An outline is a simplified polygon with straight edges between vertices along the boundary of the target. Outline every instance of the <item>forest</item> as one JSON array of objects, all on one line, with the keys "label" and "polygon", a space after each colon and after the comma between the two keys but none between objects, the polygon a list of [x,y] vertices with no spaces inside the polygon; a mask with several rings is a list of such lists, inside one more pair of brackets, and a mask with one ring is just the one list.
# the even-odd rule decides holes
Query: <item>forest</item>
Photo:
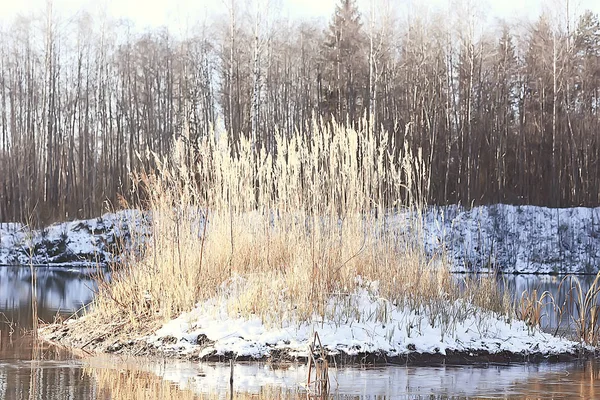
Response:
[{"label": "forest", "polygon": [[0,28],[0,222],[18,221],[36,224],[96,216],[123,201],[134,201],[133,172],[154,169],[154,159],[168,155],[174,138],[183,138],[191,150],[206,135],[226,135],[231,146],[248,139],[257,153],[277,153],[276,136],[309,135],[316,125],[324,128],[335,123],[396,143],[397,148],[408,150],[418,159],[423,179],[419,192],[429,204],[461,204],[466,206],[496,203],[541,205],[552,207],[592,206],[600,204],[600,19],[589,10],[573,15],[568,2],[530,22],[501,20],[484,24],[484,17],[472,2],[458,2],[451,15],[433,12],[403,15],[393,10],[393,1],[373,0],[364,10],[353,0],[340,0],[328,21],[283,17],[271,12],[268,3],[226,0],[221,15],[199,21],[184,34],[166,28],[137,30],[131,22],[80,12],[66,19],[53,12],[50,1],[47,8],[28,16],[18,16]]}]

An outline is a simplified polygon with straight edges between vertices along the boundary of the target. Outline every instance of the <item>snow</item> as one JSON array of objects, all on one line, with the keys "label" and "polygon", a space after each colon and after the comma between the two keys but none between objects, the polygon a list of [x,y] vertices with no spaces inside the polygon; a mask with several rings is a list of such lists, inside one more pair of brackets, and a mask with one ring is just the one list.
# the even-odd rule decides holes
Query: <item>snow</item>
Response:
[{"label": "snow", "polygon": [[[422,232],[414,231],[410,219],[413,215],[407,211],[388,215],[384,228],[401,237],[409,228],[410,240],[422,240],[429,255],[447,254],[453,272],[468,272],[486,270],[491,267],[506,273],[596,273],[600,260],[600,208],[574,208],[554,209],[532,206],[515,206],[498,204],[467,209],[459,206],[431,207],[422,216]],[[129,238],[129,226],[134,225],[143,232],[148,223],[148,215],[137,210],[126,210],[115,213],[105,214],[100,218],[56,224],[40,230],[29,230],[26,226],[16,223],[0,223],[0,265],[37,264],[68,264],[72,266],[111,262],[119,259],[115,245],[118,238]]]},{"label": "snow", "polygon": [[39,230],[32,230],[23,224],[13,223],[0,223],[0,265],[39,265],[56,264],[67,265],[71,267],[80,267],[98,263],[107,263],[118,259],[117,249],[118,239],[129,239],[129,225],[138,224],[144,220],[144,215],[138,210],[125,210],[115,213],[108,213],[98,218],[58,223]]},{"label": "snow", "polygon": [[[388,317],[382,321],[379,317],[383,302],[377,295],[377,291],[365,287],[348,296],[353,296],[356,317],[341,321],[336,317],[341,314],[340,299],[334,298],[329,302],[327,314],[333,318],[322,318],[315,315],[310,322],[297,322],[292,318],[282,321],[280,327],[268,328],[257,318],[245,318],[229,315],[225,308],[226,299],[214,299],[198,305],[192,310],[167,323],[153,335],[149,336],[145,340],[168,353],[195,355],[201,358],[211,355],[226,355],[232,353],[257,359],[267,357],[275,350],[288,352],[292,356],[306,357],[315,332],[317,332],[324,347],[332,354],[360,355],[366,353],[382,354],[388,357],[401,356],[412,352],[438,354],[445,354],[449,350],[464,352],[486,351],[493,354],[503,352],[528,354],[535,353],[549,354],[577,353],[581,347],[578,343],[544,333],[538,329],[530,329],[521,321],[508,321],[503,317],[475,307],[461,300],[445,304],[445,316],[463,315],[456,318],[433,318],[432,313],[425,309],[415,310],[386,304]],[[205,335],[211,342],[197,344],[198,335]],[[178,339],[174,344],[172,338]]]},{"label": "snow", "polygon": [[600,260],[600,208],[550,208],[531,206],[515,206],[498,204],[467,209],[458,206],[436,207],[430,208],[424,217],[424,243],[429,254],[438,254],[445,250],[454,272],[466,272],[484,270],[490,266],[506,273],[596,273]]}]

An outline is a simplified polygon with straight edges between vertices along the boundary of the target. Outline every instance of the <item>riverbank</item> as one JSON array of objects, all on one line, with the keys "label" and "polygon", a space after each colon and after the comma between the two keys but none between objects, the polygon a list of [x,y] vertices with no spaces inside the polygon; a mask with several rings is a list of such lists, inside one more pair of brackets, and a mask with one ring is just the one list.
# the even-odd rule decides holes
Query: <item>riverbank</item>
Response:
[{"label": "riverbank", "polygon": [[[491,269],[495,272],[513,274],[597,274],[600,263],[600,208],[574,208],[554,209],[532,206],[517,206],[499,204],[466,209],[458,206],[430,207],[424,212],[421,236],[424,248],[429,257],[445,254],[452,272],[484,272]],[[31,230],[21,224],[0,223],[0,265],[51,265],[69,267],[90,266],[118,261],[131,236],[131,226],[146,230],[149,224],[147,214],[134,210],[125,210],[115,213],[108,213],[99,218],[60,223],[38,230]],[[385,223],[386,229],[393,230],[404,227],[407,213],[388,216]]]},{"label": "riverbank", "polygon": [[0,266],[30,265],[37,266],[56,266],[70,268],[97,266],[119,261],[121,255],[130,243],[131,236],[130,227],[135,226],[142,229],[145,224],[145,214],[137,210],[124,210],[114,213],[107,213],[98,218],[57,223],[40,229],[32,229],[26,225],[18,223],[0,223]]},{"label": "riverbank", "polygon": [[465,272],[493,270],[503,273],[530,274],[596,274],[600,265],[600,208],[551,208],[532,206],[517,206],[497,204],[468,209],[456,206],[438,207],[430,207],[424,216],[424,245],[429,254],[444,252],[448,257],[451,269],[456,272]]},{"label": "riverbank", "polygon": [[[595,356],[593,347],[546,333],[521,321],[476,307],[461,300],[431,304],[437,309],[444,308],[443,312],[433,313],[431,308],[425,307],[419,310],[394,306],[378,296],[376,285],[366,285],[358,293],[331,298],[327,312],[330,317],[324,318],[315,315],[311,320],[302,322],[292,319],[270,326],[261,319],[232,316],[225,307],[227,299],[215,299],[204,303],[161,326],[148,326],[145,330],[134,332],[124,330],[124,325],[101,326],[91,323],[88,316],[57,325],[51,325],[40,329],[41,338],[92,353],[109,353],[140,356],[157,356],[198,361],[223,361],[234,359],[239,361],[306,362],[309,356],[309,347],[316,332],[330,359],[342,364],[379,364],[384,363],[416,365],[513,363],[518,362],[569,361]],[[352,312],[344,315],[345,308]]]}]

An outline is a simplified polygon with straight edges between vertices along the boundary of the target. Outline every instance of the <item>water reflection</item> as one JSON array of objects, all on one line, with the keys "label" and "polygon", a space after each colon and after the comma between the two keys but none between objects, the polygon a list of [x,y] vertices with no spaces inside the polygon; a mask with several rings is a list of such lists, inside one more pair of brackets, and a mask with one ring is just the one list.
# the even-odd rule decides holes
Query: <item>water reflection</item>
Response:
[{"label": "water reflection", "polygon": [[[57,314],[71,314],[90,302],[97,287],[97,274],[105,272],[87,268],[75,269],[40,267],[34,269],[37,283],[36,295],[38,306],[38,316],[42,321],[51,322]],[[32,270],[28,267],[0,267],[0,311],[10,320],[18,321],[21,327],[30,328],[32,323],[32,310],[31,306],[32,296]],[[105,276],[110,277],[108,271]]]},{"label": "water reflection", "polygon": [[[535,398],[571,399],[576,398],[594,399],[600,395],[600,384],[598,380],[600,364],[592,362],[581,364],[548,364],[535,366],[519,365],[508,367],[441,367],[433,368],[421,367],[343,368],[331,373],[332,391],[328,396],[318,398],[363,400],[372,399],[468,399],[491,398],[512,399]],[[101,357],[90,361],[89,374],[95,377],[102,389],[114,393],[126,393],[128,388],[137,395],[147,387],[152,387],[155,393],[173,391],[173,386],[165,386],[165,382],[173,382],[187,397],[181,398],[228,399],[286,398],[293,399],[317,398],[304,391],[307,369],[301,365],[287,365],[283,368],[269,365],[239,364],[235,365],[233,394],[229,388],[229,366],[217,364],[195,364],[180,362],[169,364],[135,360],[122,360],[121,369],[105,368],[111,362]],[[146,394],[148,399],[157,399],[162,397]],[[129,396],[124,398],[130,399],[142,397]]]},{"label": "water reflection", "polygon": [[[287,365],[278,367],[262,364],[236,364],[233,393],[229,393],[229,369],[228,365],[154,361],[103,356],[79,361],[63,348],[42,344],[23,334],[32,324],[31,294],[31,272],[29,268],[0,267],[0,399],[223,399],[232,397],[236,399],[278,398],[306,399],[308,394],[304,388],[308,369],[303,365]],[[577,364],[557,364],[468,367],[393,367],[332,369],[331,380],[333,390],[328,399],[404,399],[553,398],[560,399],[583,398],[600,398],[600,364],[589,362]],[[91,300],[96,287],[95,270],[73,270],[38,268],[37,276],[38,317],[44,321],[52,321],[56,315],[69,315]],[[501,284],[517,296],[525,289],[549,290],[560,301],[565,301],[566,289],[558,290],[561,277],[527,276],[510,276],[500,280]],[[543,322],[546,326],[553,326],[558,322],[550,312]],[[593,277],[583,277],[584,290],[591,284]]]},{"label": "water reflection", "polygon": [[545,398],[549,397],[556,398],[572,399],[576,398],[589,399],[595,399],[600,398],[600,363],[591,361],[585,363],[577,368],[564,370],[532,377],[528,380],[527,384],[522,393],[534,398]]},{"label": "water reflection", "polygon": [[[33,338],[29,332],[33,322],[31,272],[30,268],[0,267],[0,399],[86,399],[97,398],[97,391],[93,379],[84,375],[81,362],[73,359],[72,354],[65,349],[41,343]],[[66,271],[47,268],[37,268],[35,272],[37,276],[37,288],[36,292],[38,304],[37,315],[41,321],[49,322],[59,315],[69,315],[76,311],[91,300],[97,283],[92,275],[93,271],[81,270]]]}]

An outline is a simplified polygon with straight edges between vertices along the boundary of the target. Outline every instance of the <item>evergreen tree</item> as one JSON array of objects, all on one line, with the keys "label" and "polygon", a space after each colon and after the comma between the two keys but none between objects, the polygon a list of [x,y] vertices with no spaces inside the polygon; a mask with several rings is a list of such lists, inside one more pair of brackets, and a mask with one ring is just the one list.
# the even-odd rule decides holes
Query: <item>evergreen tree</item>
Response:
[{"label": "evergreen tree", "polygon": [[322,113],[333,115],[337,120],[344,121],[348,120],[353,126],[360,119],[366,106],[365,102],[368,92],[368,72],[366,54],[366,37],[362,28],[361,15],[354,0],[342,0],[336,7],[332,20],[326,33],[326,38],[323,48],[323,64],[319,82],[320,108]]}]

